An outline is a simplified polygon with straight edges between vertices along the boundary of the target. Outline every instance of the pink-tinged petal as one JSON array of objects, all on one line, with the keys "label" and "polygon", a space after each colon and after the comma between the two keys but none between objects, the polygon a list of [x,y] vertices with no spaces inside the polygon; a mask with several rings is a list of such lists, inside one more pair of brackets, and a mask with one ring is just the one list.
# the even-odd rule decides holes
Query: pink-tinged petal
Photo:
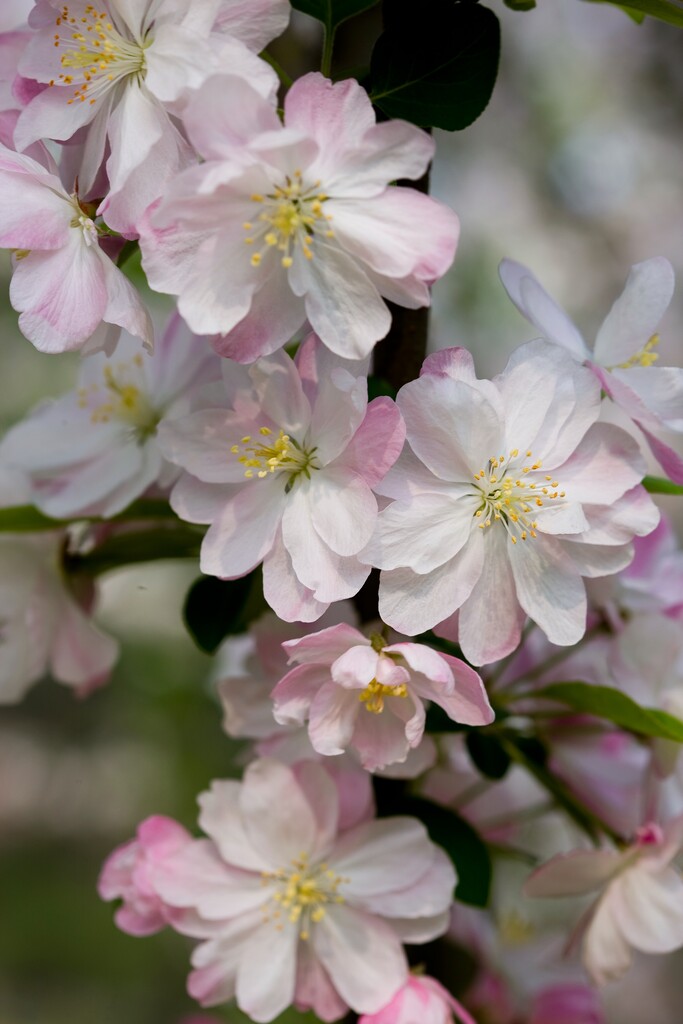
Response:
[{"label": "pink-tinged petal", "polygon": [[683,458],[665,441],[644,427],[642,423],[637,423],[642,431],[654,456],[668,477],[675,483],[683,484]]},{"label": "pink-tinged petal", "polygon": [[248,312],[238,323],[224,334],[216,336],[211,342],[218,354],[241,363],[251,363],[256,359],[274,352],[293,336],[305,320],[306,314],[303,300],[292,292],[287,276],[276,263],[259,282],[258,290],[254,292]]},{"label": "pink-tinged petal", "polygon": [[290,663],[306,664],[311,663],[330,665],[350,648],[359,645],[365,645],[370,649],[370,641],[358,630],[346,623],[340,623],[297,639],[288,640],[283,642],[282,647],[288,655]]},{"label": "pink-tinged petal", "polygon": [[279,131],[281,125],[275,107],[243,78],[233,75],[220,74],[210,78],[196,91],[183,112],[183,119],[194,148],[207,160],[224,160],[233,157],[245,144],[262,133]]},{"label": "pink-tinged petal", "polygon": [[311,704],[322,685],[329,681],[329,671],[322,666],[305,664],[297,666],[283,677],[277,684],[271,694],[274,702],[273,713],[276,721],[280,724],[294,724],[303,725],[307,718]]},{"label": "pink-tinged petal", "polygon": [[455,661],[457,665],[464,664],[455,659],[448,660],[442,654],[423,644],[400,642],[383,647],[383,653],[400,655],[406,662],[413,672],[420,673],[437,684],[441,692],[452,692],[453,686],[453,674],[451,670],[451,662]]},{"label": "pink-tinged petal", "polygon": [[61,612],[50,654],[50,668],[55,679],[76,688],[85,695],[106,682],[119,654],[119,645],[116,640],[99,630],[90,618],[86,616],[76,604],[65,595],[62,598]]},{"label": "pink-tinged petal", "polygon": [[683,369],[676,367],[636,366],[628,369],[599,370],[599,378],[612,398],[633,420],[654,427],[667,427],[678,432],[683,431]]},{"label": "pink-tinged petal", "polygon": [[202,542],[201,553],[201,570],[207,574],[228,578],[236,578],[247,573],[262,561],[272,548],[285,505],[286,497],[281,479],[263,479],[246,485],[221,511],[210,527]]},{"label": "pink-tinged petal", "polygon": [[605,1020],[598,993],[587,985],[565,983],[567,984],[555,984],[542,990],[535,999],[529,1024],[578,1024],[604,1024]]},{"label": "pink-tinged petal", "polygon": [[436,854],[436,848],[430,841],[424,827],[417,819],[403,816],[376,820],[359,826],[340,837],[330,855],[330,862],[336,873],[349,878],[342,891],[353,902],[362,904],[365,899],[406,889],[419,881],[430,867]]},{"label": "pink-tinged petal", "polygon": [[339,828],[340,802],[337,783],[334,773],[327,770],[327,766],[314,761],[300,761],[291,767],[298,785],[315,818],[316,824],[316,840],[314,846],[310,852],[310,856],[316,859],[326,856],[334,842]]},{"label": "pink-tinged petal", "polygon": [[[15,144],[20,152],[39,140],[49,138],[64,141],[70,139],[81,128],[89,123],[97,115],[97,110],[87,102],[68,102],[74,96],[74,86],[55,86],[42,90],[21,113],[15,132]],[[29,77],[35,77],[27,72],[23,71]]]},{"label": "pink-tinged petal", "polygon": [[313,258],[308,262],[296,251],[294,265],[289,272],[290,283],[296,294],[304,296],[306,312],[311,325],[323,342],[334,352],[347,359],[361,359],[368,355],[374,344],[386,335],[391,325],[391,315],[373,283],[355,261],[338,248],[321,242]]},{"label": "pink-tinged petal", "polygon": [[584,584],[575,567],[562,548],[553,538],[539,535],[525,543],[509,544],[508,551],[519,603],[524,610],[540,627],[552,643],[562,646],[570,645],[578,642],[584,634],[586,626],[586,596]]},{"label": "pink-tinged petal", "polygon": [[282,529],[278,529],[270,554],[263,561],[263,582],[265,599],[278,617],[288,622],[312,622],[320,618],[329,606],[329,602],[317,601],[313,591],[303,585],[295,574],[290,556],[282,541]]},{"label": "pink-tinged petal", "polygon": [[364,897],[364,907],[374,913],[391,918],[430,918],[441,914],[450,907],[457,878],[452,861],[441,848],[435,847],[433,860],[419,880],[405,889]]},{"label": "pink-tinged petal", "polygon": [[[112,191],[118,191],[124,187],[131,173],[149,158],[150,151],[164,133],[173,130],[168,113],[157,99],[150,93],[145,84],[137,82],[128,83],[122,94],[120,100],[113,109],[109,120],[108,131],[111,148],[111,154],[107,163],[107,171]],[[160,191],[150,197],[150,203],[160,195],[163,181],[159,180]]]},{"label": "pink-tinged petal", "polygon": [[610,505],[616,501],[628,490],[640,483],[646,469],[637,442],[621,428],[609,424],[599,423],[591,427],[572,455],[557,471],[561,486],[571,501],[593,504]]},{"label": "pink-tinged petal", "polygon": [[580,575],[589,579],[612,575],[625,569],[631,564],[633,556],[633,544],[624,544],[616,546],[574,542],[569,538],[563,539],[560,544],[571,560],[576,570]]},{"label": "pink-tinged petal", "polygon": [[583,534],[590,529],[589,523],[580,504],[572,502],[568,502],[563,505],[548,504],[538,511],[534,510],[536,517],[534,528],[545,534],[554,536],[559,535],[565,535]]},{"label": "pink-tinged petal", "polygon": [[223,32],[240,40],[256,53],[260,52],[265,46],[284,31],[289,21],[291,10],[288,0],[227,0],[221,6],[214,25],[214,31]]},{"label": "pink-tinged petal", "polygon": [[36,163],[34,173],[28,157],[18,158],[28,165],[25,169],[9,152],[2,149],[0,153],[0,245],[5,248],[48,250],[58,249],[68,244],[70,229],[69,225],[74,213],[67,196],[61,189],[58,180],[47,173]]},{"label": "pink-tinged petal", "polygon": [[14,308],[20,313],[19,324],[23,334],[41,351],[51,353],[67,351],[80,347],[96,329],[102,318],[108,300],[103,266],[98,253],[86,245],[80,231],[72,229],[67,247],[51,252],[33,251],[17,263],[10,285],[10,300]]},{"label": "pink-tinged petal", "polygon": [[253,845],[245,829],[240,803],[241,787],[239,782],[218,780],[212,782],[210,790],[200,794],[198,801],[201,811],[199,817],[199,825],[216,844],[224,861],[229,865],[255,872],[270,870],[275,866],[269,858],[263,856]]},{"label": "pink-tinged petal", "polygon": [[158,429],[159,446],[167,459],[187,470],[203,482],[215,484],[231,483],[245,485],[245,467],[230,449],[249,430],[258,431],[256,425],[247,424],[233,412],[226,409],[204,409],[178,418],[161,422]]},{"label": "pink-tinged petal", "polygon": [[382,714],[373,714],[363,705],[357,716],[351,744],[358,754],[362,765],[366,771],[373,772],[393,764],[405,761],[410,747],[410,743],[404,721],[395,714],[405,702],[400,698],[385,698]]},{"label": "pink-tinged petal", "polygon": [[358,699],[358,694],[353,691],[347,691],[331,681],[321,686],[311,702],[308,733],[312,745],[317,752],[326,756],[333,756],[343,753],[351,743],[357,717],[364,710]]},{"label": "pink-tinged petal", "polygon": [[181,849],[171,853],[149,868],[150,877],[154,888],[165,902],[174,907],[195,909],[202,917],[210,921],[229,919],[262,906],[270,894],[264,887],[259,873],[240,870],[227,865],[212,842],[208,840],[196,840],[184,844]]},{"label": "pink-tinged petal", "polygon": [[285,352],[278,352],[257,362],[248,371],[261,407],[274,423],[296,437],[302,437],[308,428],[311,416],[309,403],[303,391],[301,381],[294,362]]},{"label": "pink-tinged petal", "polygon": [[[305,853],[317,850],[319,841],[318,825],[313,811],[296,779],[292,769],[272,759],[263,758],[251,763],[245,773],[239,796],[239,804],[246,834],[255,850],[272,864],[281,867]],[[323,782],[328,785],[331,800],[335,796],[333,783],[321,768]]]},{"label": "pink-tinged petal", "polygon": [[421,694],[441,706],[453,721],[472,726],[482,726],[490,724],[496,716],[490,704],[486,690],[479,674],[462,661],[449,655],[442,655],[451,668],[455,682],[454,693],[447,695],[434,693],[430,695],[426,688],[420,687]]},{"label": "pink-tinged petal", "polygon": [[632,267],[623,292],[613,305],[597,335],[594,350],[595,360],[607,366],[627,361],[641,349],[654,333],[672,298],[674,289],[674,271],[668,260],[663,257],[656,257],[637,264]]},{"label": "pink-tinged petal", "polygon": [[402,451],[405,438],[405,425],[397,406],[389,397],[378,397],[368,404],[366,414],[360,426],[345,449],[341,461],[345,467],[358,474],[373,488],[379,483],[394,464]]},{"label": "pink-tinged petal", "polygon": [[188,474],[183,474],[175,485],[170,496],[170,502],[171,506],[178,516],[188,522],[205,524],[210,523],[220,515],[226,504],[234,499],[241,489],[236,485],[223,485],[207,484]]},{"label": "pink-tinged petal", "polygon": [[[334,365],[317,384],[310,431],[317,447],[317,457],[321,464],[326,466],[339,457],[339,462],[348,472],[346,448],[360,428],[367,410],[367,382],[365,376],[355,377],[345,369]],[[337,361],[330,353],[328,358],[320,357],[318,363]],[[365,475],[358,474],[363,480]]]},{"label": "pink-tinged petal", "polygon": [[634,536],[646,536],[656,527],[660,516],[659,509],[642,486],[636,486],[628,491],[610,506],[585,504],[583,508],[590,526],[586,534],[577,537],[569,536],[562,538],[563,542],[584,541],[589,544],[625,544],[632,540]]},{"label": "pink-tinged petal", "polygon": [[476,531],[467,545],[451,560],[432,572],[421,576],[408,569],[398,569],[381,573],[379,603],[382,620],[397,630],[408,635],[416,635],[431,628],[461,606],[470,595],[483,569],[485,558],[485,546],[481,531]]},{"label": "pink-tinged petal", "polygon": [[345,198],[377,198],[383,194],[388,183],[401,179],[417,179],[422,175],[433,157],[435,148],[433,139],[424,131],[404,121],[393,120],[374,125],[365,131],[360,147],[339,154],[335,166],[330,168],[330,177],[325,180],[330,194]]},{"label": "pink-tinged petal", "polygon": [[407,439],[416,455],[431,471],[444,480],[473,482],[474,474],[479,472],[482,461],[503,450],[504,434],[501,412],[481,390],[459,380],[426,375],[405,385],[398,394],[397,403],[406,423]]},{"label": "pink-tinged petal", "polygon": [[555,898],[582,895],[599,889],[616,874],[622,864],[623,858],[621,854],[611,850],[578,850],[571,853],[558,855],[534,871],[527,880],[524,886],[524,895],[534,898]]},{"label": "pink-tinged petal", "polygon": [[454,213],[433,199],[413,189],[391,187],[367,200],[331,198],[324,207],[331,217],[335,238],[345,251],[380,274],[393,278],[403,278],[415,273],[420,277],[430,282],[442,276],[453,262],[459,231],[459,221]]},{"label": "pink-tinged petal", "polygon": [[483,534],[482,541],[484,549],[483,568],[474,587],[460,609],[459,628],[459,639],[464,655],[475,665],[487,664],[506,656],[519,644],[524,617],[516,593],[514,580],[507,554],[508,540],[506,532],[497,523],[484,531],[474,531]]},{"label": "pink-tinged petal", "polygon": [[251,936],[258,935],[264,927],[262,910],[241,915],[226,924],[217,938],[201,944],[192,953],[192,963],[195,969],[188,978],[188,993],[203,1006],[213,1006],[234,998],[236,974],[243,955],[245,943]]},{"label": "pink-tinged petal", "polygon": [[317,1019],[326,1022],[336,1021],[347,1013],[348,1007],[336,991],[327,972],[316,956],[310,942],[304,942],[299,945],[297,960],[297,975],[294,1002],[297,1009],[303,1012],[311,1010]]},{"label": "pink-tinged petal", "polygon": [[386,571],[406,566],[420,574],[428,573],[440,567],[457,555],[466,544],[477,522],[474,515],[479,503],[475,498],[466,497],[459,499],[446,494],[423,494],[415,497],[409,502],[395,501],[379,514],[375,533],[362,554],[363,561]]},{"label": "pink-tinged petal", "polygon": [[103,320],[124,329],[130,334],[140,339],[147,350],[151,353],[154,343],[154,330],[151,317],[135,287],[101,250],[98,254],[103,267],[107,299],[103,315]]},{"label": "pink-tinged petal", "polygon": [[308,499],[311,523],[321,539],[336,554],[347,557],[358,554],[372,536],[377,515],[377,500],[364,479],[343,468],[326,467],[324,471],[314,475],[310,483]]},{"label": "pink-tinged petal", "polygon": [[443,376],[473,384],[477,381],[473,358],[471,353],[467,349],[460,347],[452,347],[439,350],[427,356],[420,371],[420,376],[428,375]]},{"label": "pink-tinged petal", "polygon": [[613,907],[614,918],[623,937],[631,945],[642,952],[654,954],[671,952],[683,945],[683,879],[677,871],[670,867],[654,874],[647,870],[647,861],[623,872],[614,884],[615,896]]},{"label": "pink-tinged petal", "polygon": [[364,134],[375,125],[375,115],[367,93],[354,79],[347,79],[334,84],[319,73],[311,73],[300,77],[288,91],[285,100],[285,124],[316,140],[321,154],[316,162],[316,174],[327,182],[349,150],[359,148]]},{"label": "pink-tinged petal", "polygon": [[615,891],[610,887],[598,903],[586,929],[582,950],[583,963],[594,984],[601,985],[618,978],[627,971],[631,963],[631,951],[616,925],[614,912],[618,897]]},{"label": "pink-tinged petal", "polygon": [[409,275],[400,279],[387,276],[367,268],[367,275],[384,299],[410,309],[416,309],[429,306],[431,302],[431,294],[428,282],[415,274]]},{"label": "pink-tinged petal", "polygon": [[390,922],[392,930],[405,944],[421,944],[429,942],[445,933],[448,929],[451,922],[451,912],[448,910],[428,918],[392,918]]},{"label": "pink-tinged petal", "polygon": [[386,1004],[407,978],[407,965],[402,946],[389,926],[376,918],[357,909],[341,905],[334,906],[316,926],[312,936],[315,951],[327,970],[335,987],[343,999],[357,1012],[374,1012]]},{"label": "pink-tinged petal", "polygon": [[343,832],[375,818],[375,809],[374,792],[370,775],[358,766],[352,765],[345,759],[340,762],[330,760],[324,765],[336,781],[339,798],[339,831]]},{"label": "pink-tinged petal", "polygon": [[376,676],[380,659],[378,654],[369,643],[364,641],[362,645],[354,646],[347,650],[336,659],[330,669],[331,678],[340,686],[350,689],[362,689],[370,683]]},{"label": "pink-tinged petal", "polygon": [[588,357],[589,353],[586,345],[578,330],[565,313],[545,291],[529,269],[514,261],[505,258],[499,267],[499,271],[502,282],[512,300],[520,311],[543,335],[546,339],[566,349],[576,360],[583,361]]}]

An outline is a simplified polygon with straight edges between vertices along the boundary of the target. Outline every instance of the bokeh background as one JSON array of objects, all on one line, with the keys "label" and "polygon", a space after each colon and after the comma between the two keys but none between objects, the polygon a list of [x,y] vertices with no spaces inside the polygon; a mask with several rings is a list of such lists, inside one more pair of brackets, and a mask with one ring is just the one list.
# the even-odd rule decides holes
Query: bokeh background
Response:
[{"label": "bokeh background", "polygon": [[[112,927],[112,908],[99,902],[94,891],[100,864],[111,848],[131,836],[139,820],[150,813],[170,814],[193,827],[196,795],[214,777],[236,773],[237,746],[224,736],[210,678],[211,660],[197,651],[183,629],[180,606],[197,567],[189,564],[157,564],[114,573],[105,581],[99,621],[122,640],[123,655],[109,686],[83,702],[50,681],[39,684],[19,707],[0,711],[0,1024],[179,1024],[194,1011],[184,991],[188,949],[180,937],[169,934],[136,941]],[[504,28],[501,72],[491,104],[477,124],[456,135],[439,134],[432,192],[459,212],[463,228],[454,269],[435,287],[432,346],[459,344],[473,349],[481,376],[498,372],[514,347],[532,336],[497,281],[497,265],[504,255],[529,264],[590,337],[623,285],[631,263],[663,253],[683,275],[683,33],[650,20],[638,27],[619,9],[578,0],[540,0],[537,10],[518,14],[491,0]],[[77,362],[69,356],[45,358],[20,336],[5,294],[10,264],[2,262],[0,422],[6,428],[35,403],[72,386]],[[680,960],[640,959],[628,979],[608,989],[606,999],[613,1024],[676,1024],[681,1018]],[[295,75],[315,67],[320,41],[317,23],[296,14],[289,32],[274,48],[281,63]],[[370,12],[340,31],[337,71],[364,63],[376,32],[376,13]],[[683,363],[683,292],[680,288],[662,329],[662,361]],[[160,297],[151,299],[161,321],[168,307]],[[3,0],[7,10],[29,6],[28,0]],[[220,1019],[243,1021],[236,1010]]]}]

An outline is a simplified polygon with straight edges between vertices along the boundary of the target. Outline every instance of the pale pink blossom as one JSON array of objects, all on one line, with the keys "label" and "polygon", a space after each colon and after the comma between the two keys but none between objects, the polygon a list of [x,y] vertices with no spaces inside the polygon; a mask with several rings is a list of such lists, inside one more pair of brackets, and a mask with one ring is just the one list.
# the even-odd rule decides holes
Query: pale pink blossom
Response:
[{"label": "pale pink blossom", "polygon": [[152,288],[179,296],[179,310],[194,331],[219,335],[214,344],[222,355],[247,363],[277,350],[308,320],[327,347],[347,359],[363,358],[388,331],[391,320],[384,298],[413,309],[430,304],[429,284],[444,274],[453,260],[458,234],[458,220],[448,208],[413,189],[388,185],[392,180],[420,177],[432,157],[435,145],[427,134],[403,121],[376,122],[370,99],[358,83],[349,79],[333,84],[317,73],[298,79],[286,95],[283,127],[273,104],[259,96],[244,79],[223,76],[207,82],[188,103],[184,118],[190,138],[205,162],[179,175],[147,217],[141,233],[143,264]]},{"label": "pale pink blossom", "polygon": [[193,337],[179,317],[173,316],[152,355],[139,352],[139,344],[130,337],[122,339],[111,359],[100,353],[81,361],[78,387],[60,399],[44,402],[8,433],[2,445],[6,458],[25,472],[31,483],[30,501],[48,515],[58,518],[115,515],[151,488],[167,493],[180,471],[163,457],[156,438],[159,424],[190,412],[193,395],[200,386],[220,377],[220,361],[205,340]]},{"label": "pale pink blossom", "polygon": [[265,758],[248,767],[242,783],[221,780],[200,797],[200,825],[209,838],[195,841],[158,865],[151,882],[166,904],[191,910],[198,916],[197,936],[206,940],[194,950],[188,991],[204,1006],[216,1005],[236,996],[238,1006],[256,1022],[270,1021],[294,1002],[298,1009],[311,1009],[324,1021],[336,1020],[350,1007],[359,1013],[374,1013],[387,1003],[407,980],[408,972],[402,942],[423,943],[446,931],[455,875],[449,858],[429,840],[421,823],[406,817],[368,821],[340,833],[338,790],[324,766],[309,761],[290,767]]},{"label": "pale pink blossom", "polygon": [[14,703],[22,699],[30,687],[48,674],[57,681],[72,688],[80,696],[105,683],[118,656],[118,645],[115,640],[99,630],[90,617],[95,594],[91,589],[77,599],[62,567],[62,558],[69,549],[69,537],[62,531],[36,535],[3,534],[0,540],[0,703]]},{"label": "pale pink blossom", "polygon": [[356,557],[374,529],[378,506],[373,490],[400,453],[404,434],[401,417],[393,401],[382,397],[367,403],[367,381],[361,370],[332,355],[313,337],[301,346],[295,361],[281,351],[246,368],[226,363],[224,373],[226,394],[211,407],[159,426],[159,441],[164,455],[187,471],[172,490],[171,506],[186,521],[211,524],[201,546],[202,572],[230,579],[243,576],[263,561],[265,599],[279,616],[288,621],[314,621],[333,602],[355,595],[371,570]]},{"label": "pale pink blossom", "polygon": [[14,267],[10,288],[10,304],[20,313],[19,326],[22,332],[41,352],[56,353],[76,349],[91,351],[113,349],[123,327],[151,349],[153,338],[151,320],[135,288],[106,254],[100,244],[100,235],[90,212],[81,205],[77,195],[68,195],[55,172],[27,155],[17,154],[0,144],[0,246],[14,250]]},{"label": "pale pink blossom", "polygon": [[604,1024],[605,1018],[597,992],[588,986],[579,984],[557,984],[541,991],[533,1003],[529,1024]]},{"label": "pale pink blossom", "polygon": [[115,922],[121,930],[135,936],[146,936],[159,931],[172,921],[177,912],[166,906],[154,888],[150,878],[155,865],[193,841],[191,835],[180,825],[172,819],[159,815],[145,819],[138,827],[136,837],[115,849],[105,861],[98,882],[98,893],[103,900],[122,899],[122,904],[115,913]]},{"label": "pale pink blossom", "polygon": [[395,499],[379,516],[376,533],[361,557],[381,569],[380,615],[391,627],[415,634],[442,622],[441,631],[458,639],[468,660],[479,665],[499,659],[516,649],[526,615],[536,622],[553,644],[574,645],[585,632],[587,604],[583,578],[607,575],[623,568],[633,559],[632,536],[647,534],[656,526],[660,514],[640,484],[645,468],[635,440],[617,427],[598,423],[601,390],[595,377],[557,347],[536,341],[517,350],[504,372],[492,381],[477,380],[471,357],[463,348],[439,351],[425,361],[420,378],[403,386],[396,400],[405,421],[409,446],[376,490]]},{"label": "pale pink blossom", "polygon": [[454,1019],[462,1024],[476,1024],[471,1015],[439,982],[428,976],[411,974],[406,983],[388,1004],[377,1013],[364,1015],[359,1019],[359,1024],[417,1024],[451,1024]]},{"label": "pale pink blossom", "polygon": [[295,667],[279,681],[272,694],[275,705],[275,716],[279,722],[302,724],[308,720],[308,734],[314,749],[322,755],[339,755],[349,747],[358,752],[363,767],[371,772],[406,759],[410,750],[420,745],[425,727],[425,701],[435,702],[452,720],[473,726],[489,724],[495,717],[479,675],[461,660],[438,652],[425,645],[405,642],[390,643],[377,633],[368,637],[351,626],[341,624],[282,644]]},{"label": "pale pink blossom", "polygon": [[246,25],[243,0],[195,0],[190,4],[180,4],[175,0],[133,3],[128,0],[104,0],[97,6],[82,0],[37,0],[30,22],[36,31],[20,63],[22,74],[47,85],[29,104],[19,120],[15,134],[16,146],[22,150],[39,139],[71,140],[78,131],[86,135],[79,144],[78,177],[81,194],[90,199],[105,157],[110,190],[100,210],[110,226],[130,236],[137,234],[137,224],[146,207],[160,195],[182,168],[194,163],[196,158],[177,118],[187,94],[220,69],[248,77],[254,89],[269,97],[277,87],[277,79],[270,67],[258,58],[249,45],[262,46],[285,28],[290,11],[286,0],[259,0],[260,31],[256,33]]},{"label": "pale pink blossom", "polygon": [[661,256],[633,265],[623,292],[613,305],[597,334],[593,351],[589,349],[579,331],[526,267],[509,260],[502,261],[500,272],[503,283],[520,312],[535,326],[548,341],[560,346],[591,369],[608,395],[640,428],[660,465],[673,480],[683,483],[683,460],[672,446],[683,432],[683,368],[657,366],[658,325],[670,303],[674,289],[674,272],[668,260]]},{"label": "pale pink blossom", "polygon": [[578,933],[582,938],[582,952],[584,965],[595,983],[601,985],[622,975],[630,967],[633,949],[646,953],[668,953],[683,946],[683,878],[673,864],[683,844],[683,817],[678,817],[663,827],[653,823],[643,826],[630,847],[618,852],[610,849],[580,850],[554,858],[533,872],[525,886],[526,895],[534,897],[575,897],[598,891],[599,895],[579,923]]}]

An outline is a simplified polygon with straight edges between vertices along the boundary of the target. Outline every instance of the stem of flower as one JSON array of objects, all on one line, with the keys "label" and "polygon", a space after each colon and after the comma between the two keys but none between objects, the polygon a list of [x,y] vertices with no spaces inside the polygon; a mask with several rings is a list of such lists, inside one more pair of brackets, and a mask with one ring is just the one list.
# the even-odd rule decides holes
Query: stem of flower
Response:
[{"label": "stem of flower", "polygon": [[321,73],[327,78],[331,78],[332,61],[335,33],[335,29],[330,24],[326,24],[324,32],[324,39],[321,63]]}]

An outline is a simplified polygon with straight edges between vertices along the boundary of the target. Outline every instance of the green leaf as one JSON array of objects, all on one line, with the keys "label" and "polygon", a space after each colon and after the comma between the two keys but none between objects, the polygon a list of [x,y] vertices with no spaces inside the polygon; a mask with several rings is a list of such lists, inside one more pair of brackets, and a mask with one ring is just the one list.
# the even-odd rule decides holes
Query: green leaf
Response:
[{"label": "green leaf", "polygon": [[236,580],[222,580],[209,576],[201,576],[192,586],[187,595],[183,612],[184,620],[189,632],[201,650],[212,655],[227,636],[244,633],[252,621],[265,611],[266,604],[262,594],[262,572],[258,569],[248,575]]},{"label": "green leaf", "polygon": [[411,798],[403,805],[402,812],[413,815],[420,819],[428,830],[431,839],[445,850],[456,868],[458,879],[455,891],[456,900],[483,908],[488,903],[492,874],[491,858],[485,843],[471,825],[454,811],[420,798]]},{"label": "green leaf", "polygon": [[[628,14],[633,16],[633,12],[644,15],[648,15],[657,19],[678,27],[683,27],[683,4],[677,0],[630,0],[625,4],[619,3],[614,0],[606,0],[616,6],[624,10]],[[603,2],[603,0],[591,0],[591,2]]]},{"label": "green leaf", "polygon": [[683,495],[683,486],[674,483],[666,478],[651,476],[645,476],[642,482],[645,489],[650,493],[672,494],[677,495]]},{"label": "green leaf", "polygon": [[0,532],[29,532],[61,529],[66,524],[61,521],[52,519],[44,515],[32,506],[17,506],[0,509]]},{"label": "green leaf", "polygon": [[344,21],[361,13],[377,4],[380,0],[292,0],[292,6],[296,9],[313,17],[324,24],[328,32],[334,29]]},{"label": "green leaf", "polygon": [[149,528],[136,532],[120,532],[108,538],[87,555],[77,555],[70,559],[68,566],[72,571],[81,571],[91,576],[96,576],[126,565],[181,558],[198,559],[204,530],[178,523],[178,526],[172,524]]},{"label": "green leaf", "polygon": [[0,532],[31,532],[63,529],[72,522],[126,523],[153,520],[170,521],[178,525],[180,521],[170,507],[167,501],[159,499],[142,499],[133,503],[121,513],[109,519],[98,517],[76,517],[71,520],[61,520],[48,517],[32,506],[16,506],[0,509]]},{"label": "green leaf", "polygon": [[474,730],[467,735],[466,744],[471,758],[474,764],[483,775],[494,780],[500,780],[505,776],[510,766],[511,760],[509,753],[504,749],[499,738],[495,734]]},{"label": "green leaf", "polygon": [[614,688],[578,682],[554,683],[534,692],[533,696],[552,700],[566,705],[577,711],[605,719],[627,730],[643,736],[666,739],[683,743],[683,721],[666,712],[641,706],[624,693]]},{"label": "green leaf", "polygon": [[515,11],[526,11],[534,9],[536,6],[536,0],[504,0],[505,5],[509,8]]},{"label": "green leaf", "polygon": [[377,40],[371,59],[371,99],[389,117],[403,118],[423,127],[437,127],[451,131],[465,128],[481,114],[489,102],[497,75],[500,50],[500,25],[494,13],[480,4],[450,3],[443,0],[421,0],[416,17],[391,25]]}]

